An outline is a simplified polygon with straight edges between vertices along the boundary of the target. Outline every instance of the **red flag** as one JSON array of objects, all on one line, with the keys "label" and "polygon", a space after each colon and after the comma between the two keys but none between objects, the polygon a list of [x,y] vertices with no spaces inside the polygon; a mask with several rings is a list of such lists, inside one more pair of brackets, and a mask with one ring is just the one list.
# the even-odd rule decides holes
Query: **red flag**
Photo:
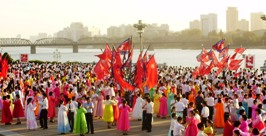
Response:
[{"label": "red flag", "polygon": [[105,76],[109,76],[110,74],[109,67],[110,69],[110,63],[108,61],[104,60],[99,60],[99,62],[95,65],[94,70],[95,75],[96,73],[97,79],[102,80]]},{"label": "red flag", "polygon": [[223,39],[219,41],[211,47],[213,48],[211,49],[218,50],[216,51],[221,52],[224,48],[224,43],[225,39]]},{"label": "red flag", "polygon": [[239,59],[241,60],[231,60],[230,64],[228,65],[231,67],[233,67],[240,64],[243,60],[244,59]]},{"label": "red flag", "polygon": [[132,46],[132,42],[131,38],[129,38],[127,39],[118,46],[117,51],[120,52],[129,52],[131,50]]},{"label": "red flag", "polygon": [[237,48],[234,50],[236,54],[237,53],[242,54],[245,50],[245,48],[239,47],[241,48]]},{"label": "red flag", "polygon": [[221,58],[225,56],[228,56],[229,46],[225,47],[219,54],[219,58]]},{"label": "red flag", "polygon": [[136,68],[134,80],[137,87],[138,86],[141,90],[141,86],[143,82],[144,71],[143,66],[142,57],[142,53],[140,53],[136,64]]},{"label": "red flag", "polygon": [[7,77],[8,69],[8,62],[6,58],[5,57],[2,61],[2,75],[5,79]]},{"label": "red flag", "polygon": [[229,70],[233,70],[237,71],[241,65],[236,65],[228,68]]},{"label": "red flag", "polygon": [[237,54],[236,52],[230,57],[230,61],[235,59],[235,58]]},{"label": "red flag", "polygon": [[219,62],[217,66],[219,69],[223,69],[228,67],[229,56],[225,57]]},{"label": "red flag", "polygon": [[208,66],[206,63],[202,62],[199,68],[199,73],[200,75],[204,75],[205,74],[205,70]]},{"label": "red flag", "polygon": [[97,55],[95,55],[101,59],[106,60],[111,60],[112,54],[112,52],[108,44],[107,43],[104,51],[102,54]]},{"label": "red flag", "polygon": [[124,80],[122,76],[122,70],[121,72],[122,63],[121,59],[120,54],[119,52],[114,52],[113,70],[114,78],[119,84],[123,89],[127,89],[131,91],[135,90],[134,89],[134,87]]},{"label": "red flag", "polygon": [[150,58],[150,59],[146,66],[147,70],[147,78],[146,83],[149,89],[157,85],[158,81],[158,75],[157,66],[154,55]]}]

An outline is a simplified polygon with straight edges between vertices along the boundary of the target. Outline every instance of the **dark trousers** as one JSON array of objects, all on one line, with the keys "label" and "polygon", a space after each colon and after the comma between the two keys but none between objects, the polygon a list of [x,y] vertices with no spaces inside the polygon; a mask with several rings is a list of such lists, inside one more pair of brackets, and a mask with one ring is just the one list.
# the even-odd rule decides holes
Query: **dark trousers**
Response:
[{"label": "dark trousers", "polygon": [[146,130],[147,128],[146,114],[146,110],[143,110],[142,117],[142,130]]},{"label": "dark trousers", "polygon": [[248,118],[251,118],[252,116],[252,108],[250,107],[248,107]]},{"label": "dark trousers", "polygon": [[89,132],[91,128],[91,133],[94,133],[93,118],[92,113],[87,113],[85,114],[86,118],[86,119],[88,131]]},{"label": "dark trousers", "polygon": [[187,109],[186,107],[183,111],[183,119],[185,119],[184,122],[186,122],[187,113]]},{"label": "dark trousers", "polygon": [[171,130],[171,136],[175,136],[173,134],[173,130]]},{"label": "dark trousers", "polygon": [[151,113],[147,113],[146,116],[147,128],[147,132],[151,132],[152,124],[152,114]]},{"label": "dark trousers", "polygon": [[213,106],[208,106],[210,112],[208,113],[210,113],[208,118],[210,119],[208,120],[213,120],[214,108]]},{"label": "dark trousers", "polygon": [[48,113],[47,109],[42,109],[40,113],[40,120],[39,118],[40,122],[40,126],[43,128],[48,128],[47,123],[48,115],[47,117]]},{"label": "dark trousers", "polygon": [[205,126],[206,128],[207,124],[207,118],[203,117],[202,116],[201,121]]},{"label": "dark trousers", "polygon": [[73,131],[74,123],[74,112],[68,112],[68,116],[69,124],[71,129],[71,133]]}]

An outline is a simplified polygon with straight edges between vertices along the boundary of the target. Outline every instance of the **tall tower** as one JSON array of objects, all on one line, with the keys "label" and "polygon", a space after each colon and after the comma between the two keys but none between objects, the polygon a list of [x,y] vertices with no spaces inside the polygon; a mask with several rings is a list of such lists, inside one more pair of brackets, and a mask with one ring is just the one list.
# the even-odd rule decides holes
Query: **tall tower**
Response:
[{"label": "tall tower", "polygon": [[258,12],[256,13],[251,13],[251,20],[250,18],[251,26],[251,31],[259,30],[264,29],[265,29],[265,25],[263,19],[262,21],[261,16],[264,14],[262,12]]},{"label": "tall tower", "polygon": [[238,28],[238,11],[236,7],[228,7],[227,11],[226,12],[226,31],[228,32],[232,31],[236,31]]},{"label": "tall tower", "polygon": [[204,35],[208,35],[209,32],[213,31],[217,31],[217,14],[212,13],[205,15],[201,15],[201,22],[200,20],[201,24],[201,29]]}]

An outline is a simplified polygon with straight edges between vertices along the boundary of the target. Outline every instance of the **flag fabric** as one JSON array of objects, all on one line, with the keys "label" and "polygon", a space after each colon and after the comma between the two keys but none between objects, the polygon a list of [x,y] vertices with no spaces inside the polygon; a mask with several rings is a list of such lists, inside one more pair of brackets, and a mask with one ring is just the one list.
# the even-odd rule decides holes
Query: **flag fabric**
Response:
[{"label": "flag fabric", "polygon": [[8,68],[9,68],[7,59],[5,57],[2,61],[2,67],[1,76],[5,78],[7,78]]},{"label": "flag fabric", "polygon": [[131,50],[132,46],[132,42],[131,38],[129,38],[127,39],[118,46],[117,51],[118,52],[119,52],[122,53],[120,52],[127,53]]},{"label": "flag fabric", "polygon": [[124,90],[125,89],[132,91],[134,90],[134,87],[127,82],[123,79],[123,75],[121,69],[122,65],[122,61],[120,55],[120,53],[118,52],[114,52],[114,57],[112,66],[113,70],[113,74],[114,78]]},{"label": "flag fabric", "polygon": [[233,67],[240,64],[243,60],[244,59],[239,59],[241,60],[231,60],[230,64],[228,65],[231,67]]},{"label": "flag fabric", "polygon": [[242,54],[246,49],[241,47],[240,48],[236,48],[234,51],[235,53]]},{"label": "flag fabric", "polygon": [[129,67],[131,65],[133,54],[133,48],[132,48],[129,53],[128,56],[128,57],[125,62],[122,66],[122,68],[127,67]]},{"label": "flag fabric", "polygon": [[158,81],[158,75],[157,66],[154,55],[150,58],[150,59],[146,66],[147,70],[147,74],[146,83],[149,89],[152,88],[157,85]]},{"label": "flag fabric", "polygon": [[212,46],[212,49],[217,50],[215,51],[221,52],[224,48],[225,45],[224,44],[225,39],[221,39],[221,40],[217,42],[217,43]]},{"label": "flag fabric", "polygon": [[219,54],[219,58],[221,58],[225,56],[228,56],[229,46],[228,46],[223,49],[222,50]]},{"label": "flag fabric", "polygon": [[230,60],[234,60],[237,54],[236,51],[230,58]]},{"label": "flag fabric", "polygon": [[203,75],[202,76],[205,74],[205,70],[208,66],[205,62],[201,62],[201,64],[199,68],[199,75]]},{"label": "flag fabric", "polygon": [[241,65],[235,65],[231,67],[229,66],[228,70],[233,70],[237,71]]},{"label": "flag fabric", "polygon": [[141,86],[143,82],[144,76],[144,70],[143,65],[144,63],[142,61],[142,53],[140,53],[138,59],[136,63],[135,70],[135,75],[134,79],[135,85],[141,89]]},{"label": "flag fabric", "polygon": [[95,55],[101,59],[106,60],[111,60],[112,54],[112,52],[108,44],[107,43],[104,51],[102,54],[97,55]]}]

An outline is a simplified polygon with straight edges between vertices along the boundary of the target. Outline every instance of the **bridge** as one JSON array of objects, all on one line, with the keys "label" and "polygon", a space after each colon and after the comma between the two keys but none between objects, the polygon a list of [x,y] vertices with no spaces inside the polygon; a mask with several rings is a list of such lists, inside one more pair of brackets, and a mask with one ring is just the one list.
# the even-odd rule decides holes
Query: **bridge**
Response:
[{"label": "bridge", "polygon": [[[111,45],[118,45],[124,41],[126,39],[115,39],[117,40],[107,38],[105,37],[86,37],[78,40],[79,41],[74,41],[70,39],[64,38],[47,38],[36,40],[35,42],[31,42],[31,41],[27,39],[15,38],[0,38],[0,47],[30,47],[30,53],[32,54],[36,54],[36,47],[57,47],[61,46],[62,47],[71,46],[73,49],[73,53],[78,53],[79,47],[91,46],[94,48],[104,48],[107,42]],[[154,41],[144,40],[143,44],[146,45],[157,45],[157,47],[164,47],[167,43],[167,45],[172,44],[177,45],[175,44],[180,44],[185,45],[189,43],[187,42],[182,42],[174,40],[169,41],[165,42],[161,41]],[[139,38],[134,38],[133,41],[135,45],[139,45]]]}]

